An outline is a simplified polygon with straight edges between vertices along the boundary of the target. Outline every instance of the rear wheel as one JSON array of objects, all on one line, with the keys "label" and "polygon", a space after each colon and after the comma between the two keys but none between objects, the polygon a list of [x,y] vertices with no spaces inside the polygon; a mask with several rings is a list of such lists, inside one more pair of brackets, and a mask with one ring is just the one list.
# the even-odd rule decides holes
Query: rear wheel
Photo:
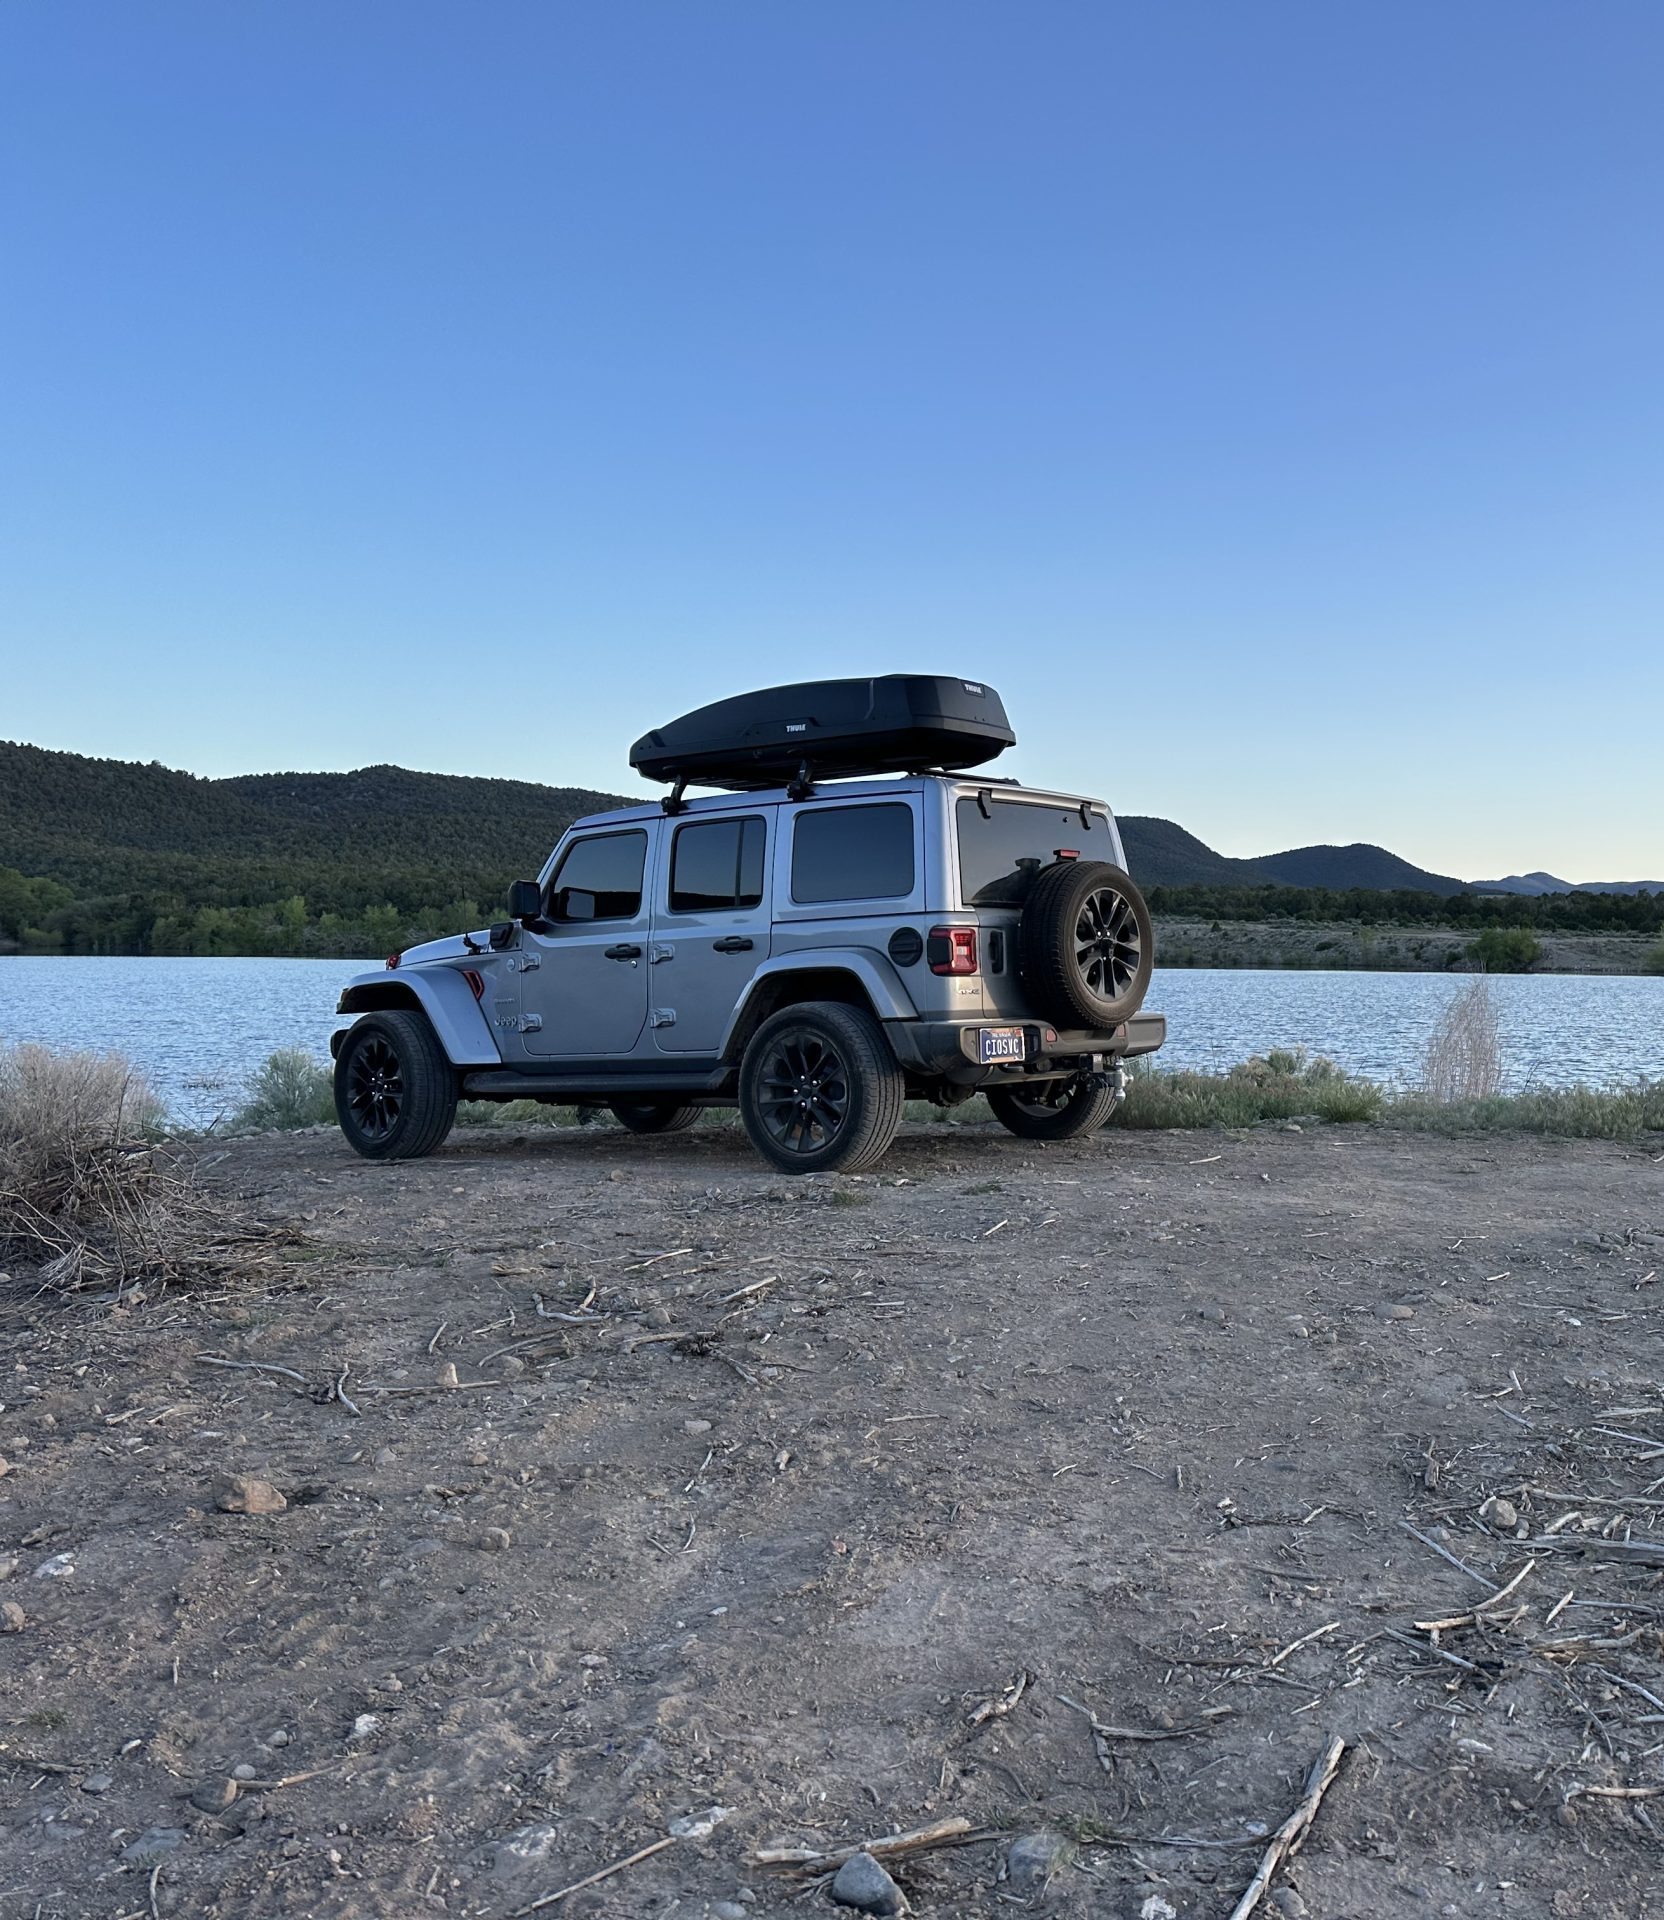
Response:
[{"label": "rear wheel", "polygon": [[425,1017],[398,1009],[366,1014],[349,1030],[337,1056],[334,1077],[335,1104],[340,1127],[349,1144],[363,1157],[379,1160],[413,1158],[429,1154],[445,1140],[454,1121],[458,1097],[457,1076]]},{"label": "rear wheel", "polygon": [[703,1109],[695,1105],[660,1099],[629,1102],[615,1101],[611,1103],[611,1111],[620,1124],[633,1133],[643,1135],[680,1132],[692,1127]]},{"label": "rear wheel", "polygon": [[759,1028],[746,1050],[740,1072],[739,1105],[746,1132],[762,1155],[785,1172],[858,1171],[873,1165],[889,1147],[901,1125],[905,1102],[904,1077],[875,1018],[864,1010],[835,1003],[808,1003],[782,1010]]},{"label": "rear wheel", "polygon": [[999,1122],[1017,1137],[1039,1141],[1056,1141],[1074,1138],[1098,1130],[1108,1123],[1116,1103],[1113,1087],[1100,1076],[1089,1076],[1038,1083],[1030,1087],[997,1087],[988,1089],[985,1097]]}]

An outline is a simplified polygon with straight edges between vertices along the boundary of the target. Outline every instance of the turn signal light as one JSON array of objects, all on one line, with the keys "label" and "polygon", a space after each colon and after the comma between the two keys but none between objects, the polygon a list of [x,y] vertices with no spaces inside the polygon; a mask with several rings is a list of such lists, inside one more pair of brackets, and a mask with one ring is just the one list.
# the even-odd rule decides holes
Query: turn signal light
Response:
[{"label": "turn signal light", "polygon": [[388,970],[394,970],[399,967],[401,956],[399,952],[393,952],[386,957],[385,965]]},{"label": "turn signal light", "polygon": [[476,970],[470,969],[462,969],[462,974],[477,1002],[482,1001],[484,989],[484,980],[482,974]]},{"label": "turn signal light", "polygon": [[952,927],[943,926],[931,929],[926,946],[930,970],[936,975],[968,975],[978,971],[977,930],[973,927]]}]

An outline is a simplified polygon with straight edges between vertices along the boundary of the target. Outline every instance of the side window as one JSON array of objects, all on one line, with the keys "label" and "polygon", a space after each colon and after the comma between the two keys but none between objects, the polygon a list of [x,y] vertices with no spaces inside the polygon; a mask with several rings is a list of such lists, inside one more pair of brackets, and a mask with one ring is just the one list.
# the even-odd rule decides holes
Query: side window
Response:
[{"label": "side window", "polygon": [[797,814],[794,827],[791,880],[792,899],[800,903],[899,897],[912,893],[915,879],[913,815],[907,804],[879,804],[806,808]]},{"label": "side window", "polygon": [[590,836],[572,843],[550,884],[548,913],[552,919],[567,921],[634,919],[640,912],[647,837],[641,830]]},{"label": "side window", "polygon": [[755,907],[762,901],[766,826],[762,817],[751,817],[692,823],[678,827],[673,841],[669,903],[672,912],[696,912]]}]

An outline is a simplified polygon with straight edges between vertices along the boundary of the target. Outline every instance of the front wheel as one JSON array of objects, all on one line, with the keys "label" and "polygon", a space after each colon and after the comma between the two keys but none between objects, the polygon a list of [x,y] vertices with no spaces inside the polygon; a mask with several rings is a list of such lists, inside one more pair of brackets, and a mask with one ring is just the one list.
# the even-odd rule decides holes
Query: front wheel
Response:
[{"label": "front wheel", "polygon": [[1037,1083],[1030,1087],[993,1087],[985,1094],[996,1118],[1012,1135],[1038,1141],[1057,1141],[1075,1138],[1102,1128],[1108,1123],[1117,1102],[1113,1087],[1099,1075]]},{"label": "front wheel", "polygon": [[698,1119],[702,1110],[696,1105],[661,1100],[615,1101],[611,1103],[611,1111],[620,1124],[632,1133],[643,1135],[680,1132],[692,1127]]},{"label": "front wheel", "polygon": [[837,1003],[807,1003],[782,1010],[763,1023],[746,1049],[740,1071],[739,1104],[745,1129],[758,1152],[784,1172],[860,1171],[874,1164],[894,1141],[905,1107],[905,1079],[876,1020],[866,1010]]},{"label": "front wheel", "polygon": [[337,1056],[334,1077],[335,1104],[341,1131],[350,1145],[363,1157],[377,1160],[414,1158],[429,1154],[445,1140],[454,1121],[458,1099],[457,1076],[425,1017],[401,1009],[366,1014],[348,1031]]}]

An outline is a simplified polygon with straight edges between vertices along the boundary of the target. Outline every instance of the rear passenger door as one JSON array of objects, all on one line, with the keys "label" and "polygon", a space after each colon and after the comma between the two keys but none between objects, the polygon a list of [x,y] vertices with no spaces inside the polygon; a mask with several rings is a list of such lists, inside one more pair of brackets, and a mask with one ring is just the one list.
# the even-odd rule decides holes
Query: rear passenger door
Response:
[{"label": "rear passenger door", "polygon": [[714,1055],[718,1050],[732,1013],[755,969],[770,953],[770,875],[775,808],[761,807],[715,818],[684,817],[671,826],[668,856],[661,864],[663,879],[654,917],[650,993],[656,1044],[666,1054]]}]

